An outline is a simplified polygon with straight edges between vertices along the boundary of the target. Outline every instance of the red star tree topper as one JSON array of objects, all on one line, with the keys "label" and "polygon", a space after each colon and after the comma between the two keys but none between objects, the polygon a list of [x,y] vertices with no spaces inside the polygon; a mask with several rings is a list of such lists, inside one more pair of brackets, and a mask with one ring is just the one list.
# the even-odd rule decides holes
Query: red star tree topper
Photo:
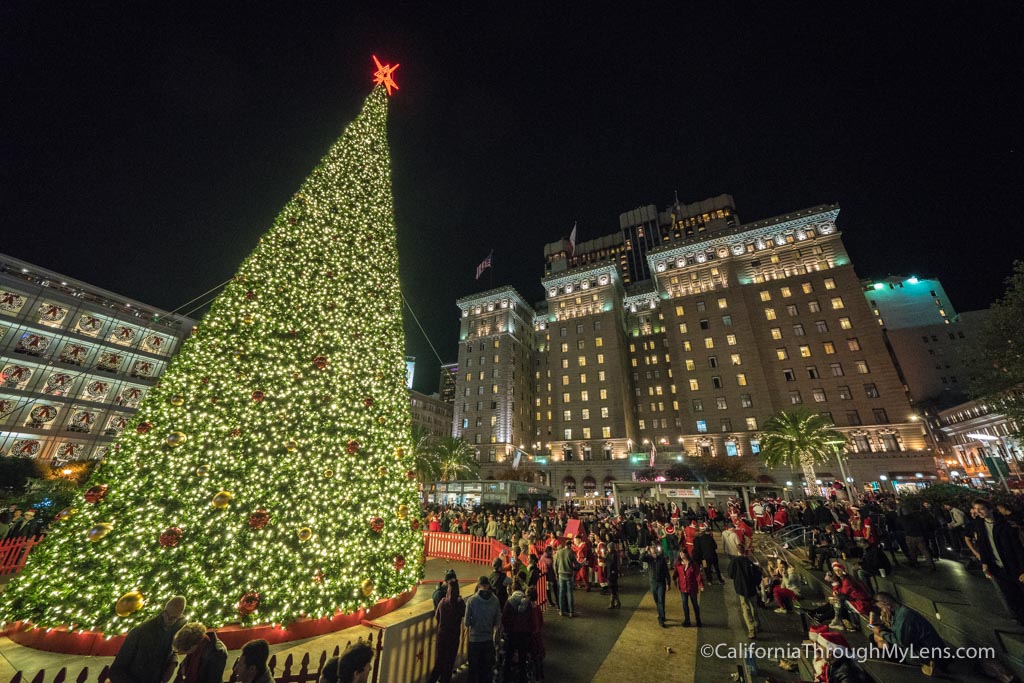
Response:
[{"label": "red star tree topper", "polygon": [[392,94],[392,89],[398,90],[399,88],[394,80],[393,74],[401,64],[389,65],[382,64],[376,55],[371,55],[374,61],[377,69],[374,74],[374,84],[383,84],[389,96]]}]

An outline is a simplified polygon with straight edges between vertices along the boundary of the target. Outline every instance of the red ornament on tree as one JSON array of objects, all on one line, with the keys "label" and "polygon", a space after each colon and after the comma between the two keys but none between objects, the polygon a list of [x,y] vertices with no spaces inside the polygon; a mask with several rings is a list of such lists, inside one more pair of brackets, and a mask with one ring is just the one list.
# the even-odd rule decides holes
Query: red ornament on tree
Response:
[{"label": "red ornament on tree", "polygon": [[374,399],[371,397],[365,397],[363,401],[364,402],[364,406],[368,408],[372,407],[374,404]]},{"label": "red ornament on tree", "polygon": [[89,503],[96,504],[106,496],[108,489],[108,485],[104,484],[94,486],[87,490],[83,498]]},{"label": "red ornament on tree", "polygon": [[201,379],[201,383],[204,384],[209,384],[210,380],[209,377],[204,377]]},{"label": "red ornament on tree", "polygon": [[412,480],[416,478],[416,474],[415,471],[411,470],[407,470],[405,473],[406,478]]},{"label": "red ornament on tree", "polygon": [[139,434],[144,434],[151,430],[153,426],[151,422],[146,421],[137,425],[136,429]]},{"label": "red ornament on tree", "polygon": [[173,526],[168,528],[159,535],[159,542],[162,547],[176,547],[180,542],[183,532],[181,528]]},{"label": "red ornament on tree", "polygon": [[254,402],[259,403],[263,401],[265,397],[265,393],[261,390],[256,390],[252,392],[251,397]]},{"label": "red ornament on tree", "polygon": [[258,593],[251,591],[244,594],[240,599],[238,603],[238,613],[244,617],[252,614],[258,609],[260,601]]},{"label": "red ornament on tree", "polygon": [[264,510],[258,510],[250,514],[248,521],[250,528],[255,529],[263,529],[267,524],[269,522],[270,516],[268,512]]},{"label": "red ornament on tree", "polygon": [[355,440],[350,440],[347,444],[346,449],[349,454],[354,454],[358,451],[360,447],[360,443]]},{"label": "red ornament on tree", "polygon": [[313,360],[313,364],[315,368],[321,370],[326,368],[328,364],[328,360],[326,356],[318,355]]},{"label": "red ornament on tree", "polygon": [[375,516],[370,521],[370,526],[371,530],[375,533],[379,533],[383,530],[385,522],[383,518],[379,516]]},{"label": "red ornament on tree", "polygon": [[419,520],[415,518],[411,520],[410,525],[413,531],[418,531],[420,526],[420,524]]},{"label": "red ornament on tree", "polygon": [[396,555],[393,560],[394,564],[395,571],[400,571],[405,568],[406,563],[405,558],[401,555]]},{"label": "red ornament on tree", "polygon": [[246,292],[245,297],[247,300],[251,300],[255,298],[255,292],[250,290]]},{"label": "red ornament on tree", "polygon": [[235,427],[230,430],[230,436],[233,437],[239,437],[241,434],[241,428]]}]

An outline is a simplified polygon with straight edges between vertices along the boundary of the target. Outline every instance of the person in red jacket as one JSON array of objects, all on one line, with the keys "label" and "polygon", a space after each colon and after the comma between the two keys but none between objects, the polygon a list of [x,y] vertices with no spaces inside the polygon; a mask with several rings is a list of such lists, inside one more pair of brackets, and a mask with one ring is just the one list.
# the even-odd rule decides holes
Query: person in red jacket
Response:
[{"label": "person in red jacket", "polygon": [[739,538],[742,553],[745,557],[749,552],[753,542],[753,529],[737,514],[733,519],[734,527],[736,534]]},{"label": "person in red jacket", "polygon": [[702,575],[696,565],[692,563],[689,556],[684,550],[680,549],[674,564],[677,585],[681,594],[684,616],[684,620],[682,626],[687,627],[691,626],[690,615],[690,605],[692,604],[697,628],[702,626],[698,596],[704,587]]},{"label": "person in red jacket", "polygon": [[441,532],[442,530],[440,522],[436,516],[432,516],[427,529],[431,532]]},{"label": "person in red jacket", "polygon": [[777,532],[783,529],[788,523],[788,511],[784,505],[780,504],[776,508],[773,518],[772,526],[773,524],[772,533]]},{"label": "person in red jacket", "polygon": [[[829,627],[838,629],[844,627],[848,630],[857,631],[854,610],[861,615],[867,615],[870,611],[872,606],[870,592],[864,584],[850,576],[842,563],[836,561],[831,564],[832,574],[832,594],[836,601],[835,615]],[[849,622],[848,626],[843,622]]]},{"label": "person in red jacket", "polygon": [[693,556],[694,548],[694,541],[699,532],[696,520],[691,520],[689,524],[683,531],[686,554],[691,557]]},{"label": "person in red jacket", "polygon": [[573,542],[573,549],[577,563],[581,566],[576,575],[575,581],[577,587],[583,587],[587,593],[590,589],[589,580],[589,568],[590,546],[585,537],[581,536],[576,537]]}]

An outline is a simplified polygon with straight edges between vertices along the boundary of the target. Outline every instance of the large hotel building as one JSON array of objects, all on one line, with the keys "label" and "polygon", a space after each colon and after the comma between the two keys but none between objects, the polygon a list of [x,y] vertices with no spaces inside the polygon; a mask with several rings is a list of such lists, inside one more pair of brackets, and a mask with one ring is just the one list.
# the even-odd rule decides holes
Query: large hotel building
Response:
[{"label": "large hotel building", "polygon": [[[620,215],[620,231],[573,247],[565,240],[545,245],[544,301],[532,304],[511,286],[462,297],[453,430],[476,448],[485,479],[507,470],[518,448],[541,478],[563,495],[607,495],[610,480],[629,480],[633,471],[648,466],[652,447],[658,467],[689,458],[752,458],[759,454],[761,427],[776,413],[800,407],[827,415],[847,438],[848,473],[859,486],[915,485],[935,478],[935,461],[910,404],[836,224],[838,205],[823,205],[748,224],[739,222],[731,196],[724,195],[694,204],[676,204],[661,212],[651,205]],[[838,463],[817,468],[822,479],[841,476]],[[776,473],[775,482],[799,485],[800,473]]]},{"label": "large hotel building", "polygon": [[116,437],[122,432],[148,391],[152,388],[196,322],[14,258],[0,254],[0,456],[37,459],[56,467],[71,461],[101,459]]}]

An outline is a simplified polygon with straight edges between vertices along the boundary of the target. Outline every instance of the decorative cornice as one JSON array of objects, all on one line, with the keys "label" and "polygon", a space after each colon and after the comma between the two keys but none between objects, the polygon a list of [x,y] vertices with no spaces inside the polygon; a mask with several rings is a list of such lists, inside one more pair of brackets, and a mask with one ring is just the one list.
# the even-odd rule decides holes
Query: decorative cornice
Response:
[{"label": "decorative cornice", "polygon": [[550,295],[550,289],[563,287],[567,284],[573,285],[573,289],[580,287],[584,281],[588,281],[588,288],[590,280],[605,275],[609,276],[607,282],[603,283],[598,282],[597,286],[617,283],[620,279],[618,269],[615,265],[607,263],[579,267],[558,275],[544,278],[540,281]]},{"label": "decorative cornice", "polygon": [[[656,275],[672,267],[670,263],[713,250],[727,249],[730,255],[737,256],[745,254],[747,242],[760,240],[766,243],[784,237],[786,233],[795,233],[800,240],[800,232],[810,228],[816,228],[819,234],[830,234],[836,231],[835,221],[840,209],[836,203],[812,208],[799,212],[739,226],[735,228],[715,233],[713,237],[705,239],[678,242],[650,251],[647,257],[651,273]],[[658,264],[663,264],[660,270]]]},{"label": "decorative cornice", "polygon": [[502,300],[512,300],[525,311],[523,317],[529,319],[536,315],[533,308],[512,286],[503,286],[498,288],[461,298],[456,301],[456,305],[462,310],[466,311],[476,305],[485,305],[489,303],[497,304]]}]

